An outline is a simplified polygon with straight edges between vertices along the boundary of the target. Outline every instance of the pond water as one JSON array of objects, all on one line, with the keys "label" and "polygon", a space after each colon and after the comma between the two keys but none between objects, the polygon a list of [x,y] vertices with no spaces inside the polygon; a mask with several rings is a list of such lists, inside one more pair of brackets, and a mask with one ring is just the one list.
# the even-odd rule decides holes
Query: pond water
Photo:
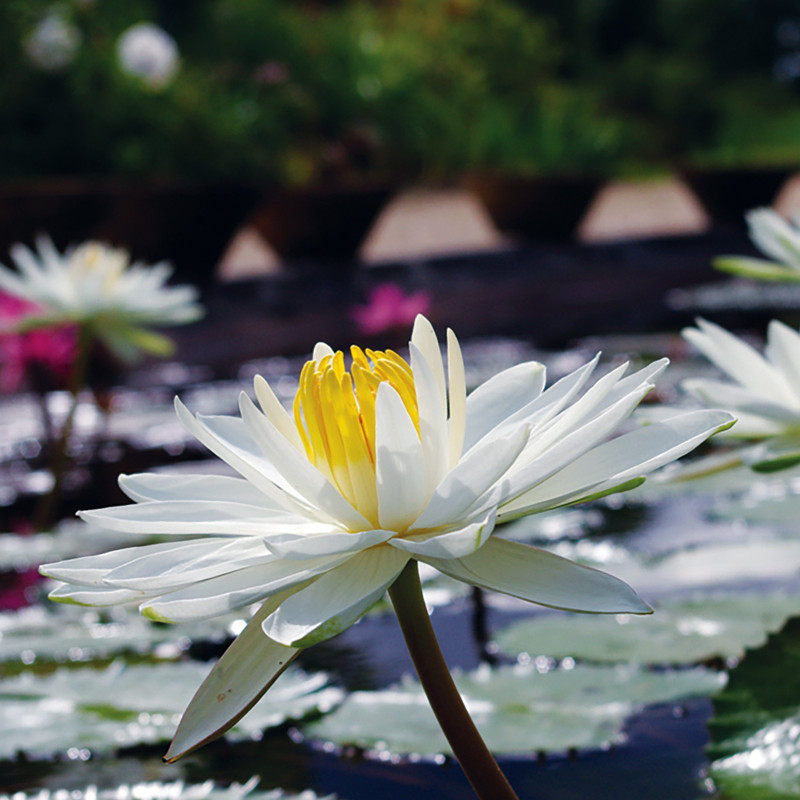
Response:
[{"label": "pond water", "polygon": [[[572,615],[469,589],[436,575],[422,575],[435,629],[473,716],[520,798],[641,798],[656,799],[800,797],[800,627],[791,619],[800,613],[800,468],[761,477],[742,467],[685,483],[655,477],[629,495],[513,522],[499,532],[614,573],[633,585],[658,613],[644,619]],[[339,800],[473,797],[420,693],[398,626],[387,603],[379,606],[346,633],[308,651],[229,736],[172,765],[160,761],[178,716],[212,662],[243,624],[242,615],[186,626],[158,626],[122,609],[106,612],[50,605],[34,568],[46,560],[115,547],[121,539],[64,519],[51,533],[32,535],[20,527],[36,493],[45,485],[37,459],[38,409],[30,396],[3,400],[0,428],[3,526],[9,530],[0,539],[0,797],[84,798],[264,798],[336,796]],[[209,381],[204,371],[174,366],[140,374],[114,393],[111,415],[103,416],[87,399],[76,419],[85,444],[78,450],[69,503],[91,507],[120,501],[111,488],[118,472],[150,468],[217,469],[186,437],[170,410],[173,388],[195,412],[233,413],[238,393],[256,372],[266,373],[284,398],[293,394],[298,364],[284,358],[243,365],[237,379]],[[536,353],[523,342],[494,340],[466,344],[465,356],[472,385],[513,362],[536,356],[548,364],[551,381],[585,361],[598,344],[604,346],[606,367],[638,349],[686,355],[676,336],[588,343],[565,353]],[[656,399],[680,401],[679,380],[708,367],[684,356],[669,369]],[[49,398],[57,416],[63,398]]]}]

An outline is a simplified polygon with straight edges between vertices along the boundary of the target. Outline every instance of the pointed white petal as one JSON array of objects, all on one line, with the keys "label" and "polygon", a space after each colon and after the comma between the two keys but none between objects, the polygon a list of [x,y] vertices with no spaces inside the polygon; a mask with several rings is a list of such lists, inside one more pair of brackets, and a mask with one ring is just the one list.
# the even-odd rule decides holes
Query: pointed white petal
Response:
[{"label": "pointed white petal", "polygon": [[257,537],[234,539],[189,541],[165,551],[143,555],[109,571],[103,579],[108,585],[156,593],[170,591],[246,567],[273,561],[274,557],[264,546],[263,540]]},{"label": "pointed white petal", "polygon": [[293,420],[276,396],[269,384],[262,376],[256,375],[254,381],[254,388],[257,399],[264,413],[275,426],[294,447],[300,452],[305,452],[303,444]]},{"label": "pointed white petal", "polygon": [[368,548],[387,541],[397,534],[392,530],[371,530],[355,533],[337,533],[313,535],[273,535],[265,539],[264,543],[269,550],[281,558],[296,559],[316,558],[324,556],[351,553]]},{"label": "pointed white petal", "polygon": [[[232,467],[274,502],[289,511],[303,513],[307,510],[292,497],[280,489],[269,476],[275,472],[273,467],[257,450],[254,443],[245,441],[241,434],[236,437],[238,441],[231,442],[221,437],[210,429],[207,420],[202,422],[194,417],[182,402],[176,397],[175,408],[179,419],[186,429],[190,433],[216,455]],[[243,422],[238,421],[244,431]]]},{"label": "pointed white petal", "polygon": [[152,595],[142,591],[106,586],[75,586],[67,584],[62,584],[49,593],[49,598],[56,602],[94,607],[102,607],[122,605],[145,600]]},{"label": "pointed white petal", "polygon": [[525,446],[528,436],[527,428],[521,427],[503,436],[485,438],[465,455],[454,469],[449,472],[433,494],[428,505],[409,530],[413,532],[457,523],[465,517],[465,512],[471,507],[506,474]]},{"label": "pointed white petal", "polygon": [[422,559],[447,575],[483,588],[504,593],[538,604],[561,609],[594,613],[623,613],[646,614],[652,611],[626,583],[608,574],[576,563],[536,548],[494,536],[472,555],[462,559]]},{"label": "pointed white petal", "polygon": [[324,475],[309,462],[305,452],[299,452],[255,406],[245,393],[241,393],[239,401],[242,418],[250,435],[279,473],[284,481],[308,503],[352,530],[364,530],[372,527],[366,518],[357,511],[343,496],[338,489],[326,479]]},{"label": "pointed white petal", "polygon": [[683,414],[645,426],[599,445],[571,463],[554,475],[500,508],[498,518],[504,521],[527,512],[538,511],[577,501],[583,496],[603,491],[644,475],[684,455],[712,435],[730,424],[733,418],[725,412],[700,410]]},{"label": "pointed white petal", "polygon": [[745,215],[751,238],[756,246],[764,253],[785,264],[800,268],[800,232],[779,214],[769,208],[758,208],[750,211]]},{"label": "pointed white petal", "polygon": [[184,543],[171,542],[117,549],[94,555],[79,557],[41,565],[39,569],[41,574],[64,582],[87,586],[101,587],[105,585],[103,581],[106,574],[112,570],[144,556],[168,554],[172,549],[188,547],[198,552],[206,552],[208,548],[218,546],[217,542],[209,543],[205,540],[200,542]]},{"label": "pointed white petal", "polygon": [[463,450],[466,420],[466,378],[462,354],[458,340],[453,331],[447,328],[448,360],[449,433],[449,451],[448,468],[454,467],[460,458]]},{"label": "pointed white petal", "polygon": [[165,756],[165,761],[172,762],[221,735],[238,721],[260,698],[292,661],[300,650],[278,644],[265,636],[261,627],[264,618],[276,608],[285,597],[283,593],[267,600],[225,652],[196,692],[184,713],[171,744]]},{"label": "pointed white petal", "polygon": [[438,389],[435,377],[425,357],[412,342],[410,348],[412,369],[418,404],[420,436],[426,464],[426,485],[437,486],[447,470],[448,440],[446,406]]},{"label": "pointed white petal", "polygon": [[379,521],[382,528],[397,531],[405,529],[415,520],[428,500],[433,487],[426,484],[426,468],[422,445],[416,430],[399,395],[388,383],[384,382],[378,386],[375,409],[376,421],[375,445],[376,451],[375,471],[378,500]]},{"label": "pointed white petal", "polygon": [[283,506],[279,506],[244,478],[222,475],[199,474],[195,475],[160,473],[142,473],[131,475],[121,475],[118,480],[121,489],[127,496],[136,501],[208,500],[214,498],[220,501],[242,503],[253,506],[262,506],[266,510],[284,510]]},{"label": "pointed white petal", "polygon": [[[709,379],[696,378],[683,381],[680,387],[702,401],[705,405],[729,410],[738,416],[742,413],[760,417],[777,423],[776,431],[788,425],[795,426],[800,420],[800,411],[772,401],[767,397],[757,394],[750,390],[731,383]],[[737,434],[740,426],[737,424]]]},{"label": "pointed white petal", "polygon": [[745,387],[756,393],[786,404],[796,404],[797,400],[785,378],[751,346],[719,326],[702,319],[697,319],[698,329],[688,328],[683,330],[683,336],[689,341],[720,369]]},{"label": "pointed white petal", "polygon": [[278,609],[265,619],[263,629],[270,638],[287,645],[304,647],[334,636],[349,627],[381,597],[407,563],[409,556],[391,547],[377,547],[352,557],[347,562],[319,578],[284,601]]},{"label": "pointed white petal", "polygon": [[279,559],[252,567],[248,567],[161,595],[140,607],[140,611],[147,617],[164,622],[193,621],[207,619],[223,614],[247,604],[263,600],[267,597],[302,583],[334,567],[351,556],[344,555],[294,561]]},{"label": "pointed white petal", "polygon": [[411,342],[423,356],[430,369],[443,406],[446,406],[446,393],[444,368],[438,339],[430,322],[423,315],[417,315],[412,329]]},{"label": "pointed white petal", "polygon": [[493,509],[486,517],[456,530],[445,533],[426,534],[390,539],[389,544],[394,547],[405,552],[423,557],[444,559],[463,558],[481,547],[489,538],[494,528],[495,514]]},{"label": "pointed white petal", "polygon": [[237,536],[289,532],[323,533],[342,529],[338,526],[281,511],[271,512],[262,508],[236,503],[196,500],[186,501],[148,501],[141,503],[80,512],[80,517],[106,529],[123,532],[166,535],[185,534]]},{"label": "pointed white petal", "polygon": [[542,394],[546,378],[546,369],[540,362],[526,362],[506,369],[487,380],[468,395],[465,402],[466,424],[463,448],[467,450],[497,426],[506,421],[522,409],[527,407]]},{"label": "pointed white petal", "polygon": [[648,388],[644,387],[621,400],[581,426],[565,434],[548,449],[526,464],[528,449],[527,447],[502,484],[503,494],[498,501],[501,505],[524,493],[577,459],[616,430],[620,423],[630,415]]},{"label": "pointed white petal", "polygon": [[335,355],[333,349],[327,344],[322,342],[318,342],[313,349],[312,356],[312,360],[319,361],[326,357]]},{"label": "pointed white petal", "polygon": [[766,349],[766,355],[777,367],[790,385],[796,397],[800,400],[800,333],[777,320],[772,319],[768,327],[768,337]]}]

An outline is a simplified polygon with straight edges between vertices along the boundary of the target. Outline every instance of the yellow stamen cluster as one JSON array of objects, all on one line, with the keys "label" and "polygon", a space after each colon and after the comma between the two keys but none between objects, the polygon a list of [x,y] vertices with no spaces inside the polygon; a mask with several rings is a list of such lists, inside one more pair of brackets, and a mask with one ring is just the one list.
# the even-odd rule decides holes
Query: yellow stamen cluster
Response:
[{"label": "yellow stamen cluster", "polygon": [[110,247],[94,241],[81,244],[71,255],[69,261],[69,268],[75,278],[100,274],[102,278],[102,291],[107,294],[114,291],[120,278],[127,268],[129,260],[128,253],[124,250]]},{"label": "yellow stamen cluster", "polygon": [[299,388],[294,403],[294,420],[309,459],[342,493],[365,516],[372,521],[377,521],[377,496],[375,482],[375,408],[378,386],[385,381],[396,390],[418,431],[419,416],[413,375],[409,364],[393,351],[364,351],[353,345],[351,372],[346,371],[343,352],[338,351],[317,361],[308,361],[300,374]]}]

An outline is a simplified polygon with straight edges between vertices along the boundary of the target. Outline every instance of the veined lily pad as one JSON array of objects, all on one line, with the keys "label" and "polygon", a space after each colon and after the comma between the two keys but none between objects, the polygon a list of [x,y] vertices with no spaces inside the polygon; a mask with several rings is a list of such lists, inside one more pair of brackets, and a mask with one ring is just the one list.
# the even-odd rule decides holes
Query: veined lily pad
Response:
[{"label": "veined lily pad", "polygon": [[[191,662],[127,666],[118,661],[103,671],[86,668],[75,670],[61,669],[45,677],[27,673],[0,681],[0,757],[10,757],[20,751],[32,756],[44,756],[64,751],[72,747],[82,747],[94,751],[104,751],[144,743],[153,743],[170,739],[182,712],[209,670],[207,665]],[[231,739],[247,738],[289,719],[298,719],[314,711],[327,711],[342,700],[342,690],[329,686],[327,676],[321,673],[309,675],[290,668],[264,697],[227,735]]]},{"label": "veined lily pad", "polygon": [[[482,669],[470,673],[455,674],[455,680],[469,710],[488,746],[496,754],[517,754],[544,751],[561,751],[571,748],[598,748],[621,739],[625,719],[638,708],[648,703],[665,702],[716,692],[725,684],[725,675],[700,668],[673,672],[653,672],[629,666],[601,667],[577,666],[571,669],[555,669],[541,673],[534,665]],[[419,684],[407,678],[399,685],[383,691],[353,693],[331,714],[302,728],[309,738],[385,751],[432,756],[451,752]]]},{"label": "veined lily pad", "polygon": [[102,789],[92,786],[82,789],[58,790],[42,789],[31,793],[17,792],[12,795],[0,794],[0,800],[246,800],[309,800],[337,800],[335,795],[318,796],[309,789],[298,794],[285,792],[279,789],[259,792],[256,788],[259,782],[258,777],[254,777],[243,784],[234,783],[226,787],[220,786],[211,780],[198,784],[187,784],[182,781],[165,782],[151,781],[134,784],[125,784],[109,789]]},{"label": "veined lily pad", "polygon": [[627,661],[644,664],[693,664],[715,657],[741,656],[745,648],[758,647],[766,641],[767,633],[779,629],[790,615],[800,612],[800,594],[773,593],[765,595],[733,591],[680,601],[666,601],[658,605],[654,616],[640,617],[629,615],[612,616],[549,614],[514,624],[497,635],[496,640],[502,650],[509,653],[540,654],[560,659],[565,657],[600,662]]}]

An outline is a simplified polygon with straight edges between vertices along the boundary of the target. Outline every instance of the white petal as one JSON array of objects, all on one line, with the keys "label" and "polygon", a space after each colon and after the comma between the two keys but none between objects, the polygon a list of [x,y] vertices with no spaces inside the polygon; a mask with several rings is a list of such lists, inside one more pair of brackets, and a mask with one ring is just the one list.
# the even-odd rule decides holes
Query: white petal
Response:
[{"label": "white petal", "polygon": [[324,475],[309,462],[305,452],[299,452],[255,406],[245,393],[240,393],[239,404],[243,420],[250,434],[269,460],[279,472],[284,481],[312,506],[319,508],[332,518],[352,530],[364,530],[372,527],[366,518],[357,511],[342,495],[338,489],[326,479]]},{"label": "white petal", "polygon": [[118,480],[121,490],[134,501],[208,500],[214,498],[220,501],[242,503],[249,505],[262,506],[266,510],[284,510],[283,506],[279,506],[244,478],[222,475],[200,474],[196,475],[161,473],[143,473],[132,475],[121,475]]},{"label": "white petal", "polygon": [[443,533],[425,534],[400,538],[394,538],[389,541],[390,545],[405,552],[424,557],[448,559],[465,557],[481,547],[489,538],[494,528],[496,514],[492,511],[482,519],[456,530]]},{"label": "white petal", "polygon": [[[265,546],[262,539],[254,537],[236,539],[189,541],[165,551],[143,555],[109,571],[103,581],[112,586],[161,593],[173,590],[246,567],[275,560]],[[204,549],[197,544],[206,544]]]},{"label": "white petal", "polygon": [[[268,475],[274,473],[274,468],[256,449],[254,443],[244,441],[241,435],[236,438],[240,441],[233,442],[228,441],[209,429],[208,421],[202,422],[195,418],[182,402],[176,397],[175,402],[176,413],[184,427],[212,452],[232,467],[274,502],[292,512],[303,513],[306,509],[278,487]],[[239,420],[242,430],[244,430],[244,424]]]},{"label": "white petal", "polygon": [[527,407],[542,394],[546,378],[546,369],[541,363],[532,361],[519,364],[504,370],[487,380],[468,395],[466,399],[466,427],[463,447],[466,451],[498,425],[504,422],[522,409]]},{"label": "white petal", "polygon": [[417,315],[412,329],[411,342],[423,356],[430,369],[441,400],[442,406],[446,406],[446,393],[444,368],[438,339],[430,322],[423,315]]},{"label": "white petal", "polygon": [[800,399],[800,334],[780,321],[772,319],[768,327],[768,340],[766,348],[767,357],[776,365],[790,385],[796,397]]},{"label": "white petal", "polygon": [[447,471],[448,441],[446,406],[438,389],[436,379],[426,359],[413,343],[410,347],[412,369],[418,404],[420,436],[426,462],[426,485],[431,486],[437,485]]},{"label": "white petal", "polygon": [[263,620],[278,606],[285,596],[281,594],[267,600],[225,652],[196,692],[184,713],[165,758],[169,763],[220,736],[247,713],[292,661],[299,651],[276,643],[265,636],[261,627]]},{"label": "white petal", "polygon": [[172,549],[189,547],[199,553],[218,546],[218,542],[201,541],[190,543],[179,543],[171,542],[117,549],[94,555],[79,557],[41,565],[39,569],[41,574],[64,582],[86,586],[105,587],[103,580],[107,572],[144,556],[168,554]]},{"label": "white petal", "polygon": [[745,387],[758,394],[789,405],[796,404],[797,400],[785,378],[753,348],[737,337],[720,327],[700,318],[697,323],[700,329],[687,328],[683,330],[683,336],[696,347],[720,369]]},{"label": "white petal", "polygon": [[333,356],[334,352],[330,346],[323,342],[319,342],[313,347],[312,358],[315,361],[319,361],[326,357]]},{"label": "white petal", "polygon": [[448,355],[448,382],[449,412],[449,452],[448,467],[453,468],[460,458],[463,451],[466,421],[466,378],[462,354],[458,340],[453,331],[448,328],[447,333]]},{"label": "white petal", "polygon": [[523,463],[528,454],[528,447],[523,453],[506,478],[503,483],[504,494],[497,502],[504,503],[524,493],[577,459],[616,430],[620,423],[630,415],[647,390],[646,386],[624,398],[578,428],[567,433],[544,452],[528,463]]},{"label": "white petal", "polygon": [[62,584],[48,594],[49,598],[57,602],[95,607],[104,607],[122,605],[145,600],[152,595],[141,591],[115,587],[103,586],[75,586],[67,584]]},{"label": "white petal", "polygon": [[422,445],[414,425],[399,395],[388,383],[384,382],[378,386],[375,409],[376,421],[375,445],[376,449],[376,462],[375,467],[378,501],[379,523],[383,529],[398,531],[404,530],[415,520],[428,500],[433,487],[426,484],[426,468]]},{"label": "white petal", "polygon": [[256,375],[254,381],[254,391],[264,413],[287,440],[291,442],[299,452],[305,452],[303,444],[294,421],[278,399],[267,381],[261,375]]},{"label": "white petal", "polygon": [[172,535],[177,534],[219,535],[238,536],[287,532],[323,533],[342,529],[329,523],[290,514],[284,511],[270,512],[261,508],[237,503],[196,500],[184,501],[149,501],[141,503],[80,512],[81,518],[107,529],[121,532]]},{"label": "white petal", "polygon": [[526,512],[538,511],[576,501],[583,495],[604,491],[646,474],[682,456],[722,428],[730,424],[733,418],[724,411],[693,411],[648,425],[599,445],[529,491],[501,507],[498,516],[503,521]]},{"label": "white petal", "polygon": [[652,611],[626,583],[608,574],[576,563],[536,548],[494,536],[472,555],[462,559],[423,559],[447,575],[483,588],[504,593],[541,605],[569,610],[596,613],[625,613],[646,614]]},{"label": "white petal", "polygon": [[758,208],[750,211],[745,215],[751,238],[756,245],[761,251],[783,263],[795,266],[800,266],[800,232],[778,213],[768,208]]},{"label": "white petal", "polygon": [[684,380],[680,385],[683,389],[702,401],[705,405],[729,410],[738,416],[741,412],[760,417],[779,423],[780,427],[797,424],[800,420],[800,411],[772,401],[768,398],[735,384],[709,379],[696,378]]},{"label": "white petal", "polygon": [[265,539],[264,543],[269,550],[279,557],[290,559],[305,559],[340,554],[351,553],[381,544],[396,535],[393,530],[370,530],[356,533],[349,532],[313,535],[274,535]]},{"label": "white petal", "polygon": [[263,630],[269,637],[284,644],[304,647],[334,636],[349,627],[384,594],[408,561],[408,555],[390,547],[378,547],[354,556],[341,566],[327,573],[283,602],[279,608],[264,621]]},{"label": "white petal", "polygon": [[528,436],[528,428],[520,427],[504,436],[486,437],[463,457],[456,467],[447,474],[432,496],[428,505],[409,530],[419,531],[444,525],[456,524],[463,519],[466,511],[499,480],[506,474],[524,447]]},{"label": "white petal", "polygon": [[260,601],[276,593],[295,586],[335,567],[350,555],[292,561],[279,559],[252,567],[248,567],[162,595],[141,606],[140,611],[147,617],[164,622],[177,622],[202,620],[223,614],[247,604]]}]

